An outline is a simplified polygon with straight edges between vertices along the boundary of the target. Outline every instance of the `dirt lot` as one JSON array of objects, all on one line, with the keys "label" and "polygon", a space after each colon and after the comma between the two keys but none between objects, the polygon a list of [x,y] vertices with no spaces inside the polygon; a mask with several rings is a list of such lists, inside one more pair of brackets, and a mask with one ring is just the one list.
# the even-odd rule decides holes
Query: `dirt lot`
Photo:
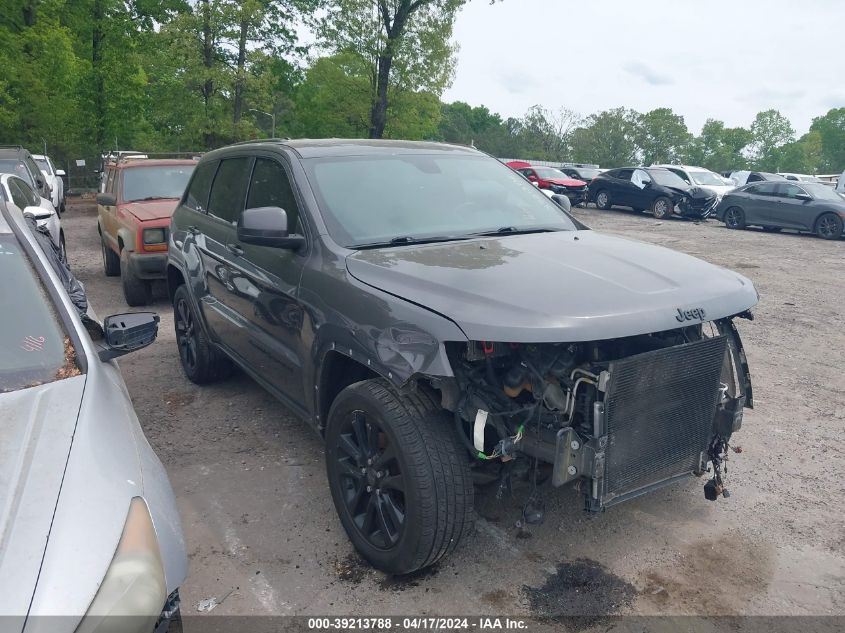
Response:
[{"label": "dirt lot", "polygon": [[[545,489],[546,522],[523,533],[514,528],[525,489],[516,489],[514,499],[497,502],[490,491],[479,491],[477,530],[456,555],[431,571],[409,579],[392,579],[360,563],[337,520],[325,480],[322,444],[315,434],[242,374],[214,387],[197,387],[183,378],[174,341],[172,313],[163,288],[158,288],[154,308],[163,317],[158,342],[120,362],[141,423],[168,470],[178,501],[190,556],[190,575],[182,589],[183,613],[196,614],[201,599],[229,596],[212,614],[373,615],[377,614],[598,615],[617,613],[727,615],[750,614],[845,614],[845,330],[840,319],[845,315],[845,241],[831,243],[809,236],[728,231],[718,222],[657,221],[622,210],[606,211],[576,209],[577,215],[594,228],[674,248],[743,273],[754,281],[762,297],[753,322],[739,321],[754,380],[756,410],[747,413],[742,432],[733,438],[745,451],[730,460],[728,484],[732,497],[712,504],[703,498],[701,480],[689,481],[616,507],[601,516],[586,516],[573,489]],[[93,206],[77,204],[63,217],[71,265],[88,290],[91,303],[100,316],[127,310],[118,279],[104,277]]]}]

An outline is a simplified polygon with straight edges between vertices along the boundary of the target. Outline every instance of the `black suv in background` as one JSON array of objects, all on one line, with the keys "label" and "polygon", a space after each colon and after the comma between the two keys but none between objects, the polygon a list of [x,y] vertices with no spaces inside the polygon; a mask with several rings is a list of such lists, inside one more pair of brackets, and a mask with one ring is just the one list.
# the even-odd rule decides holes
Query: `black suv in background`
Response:
[{"label": "black suv in background", "polygon": [[[473,473],[506,486],[512,474],[548,463],[554,487],[579,482],[586,508],[594,512],[712,467],[705,495],[714,500],[722,494],[721,466],[730,436],[741,424],[743,407],[751,405],[751,385],[733,316],[746,315],[758,296],[746,278],[675,251],[588,231],[518,173],[474,149],[433,143],[333,140],[251,142],[223,148],[203,155],[172,218],[166,271],[181,362],[188,379],[201,384],[224,378],[234,362],[325,437],[328,484],[341,522],[356,548],[375,566],[390,573],[408,573],[434,563],[455,548],[472,525]],[[540,505],[533,493],[526,501],[525,520],[536,521]]]},{"label": "black suv in background", "polygon": [[52,193],[40,169],[29,151],[18,145],[0,145],[0,173],[12,173],[24,180],[42,197],[50,200]]}]

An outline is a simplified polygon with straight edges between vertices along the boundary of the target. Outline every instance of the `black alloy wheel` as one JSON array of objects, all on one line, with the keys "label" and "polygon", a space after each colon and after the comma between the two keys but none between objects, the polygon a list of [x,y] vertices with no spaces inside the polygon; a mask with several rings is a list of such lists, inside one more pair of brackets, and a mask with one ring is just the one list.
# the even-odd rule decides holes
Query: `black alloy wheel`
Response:
[{"label": "black alloy wheel", "polygon": [[843,231],[843,221],[839,216],[833,213],[826,213],[819,218],[816,224],[816,232],[819,237],[830,240],[841,238]]},{"label": "black alloy wheel", "polygon": [[198,361],[197,352],[197,341],[194,318],[186,298],[182,297],[178,297],[175,304],[174,317],[177,343],[181,361],[186,372],[190,375],[196,371]]},{"label": "black alloy wheel", "polygon": [[354,410],[341,424],[335,455],[340,486],[345,506],[360,535],[373,547],[382,550],[390,549],[398,543],[405,528],[406,512],[405,481],[395,448],[376,417],[368,416],[363,410]]},{"label": "black alloy wheel", "polygon": [[744,213],[739,207],[731,207],[725,212],[724,221],[727,227],[731,229],[744,229],[746,225]]}]

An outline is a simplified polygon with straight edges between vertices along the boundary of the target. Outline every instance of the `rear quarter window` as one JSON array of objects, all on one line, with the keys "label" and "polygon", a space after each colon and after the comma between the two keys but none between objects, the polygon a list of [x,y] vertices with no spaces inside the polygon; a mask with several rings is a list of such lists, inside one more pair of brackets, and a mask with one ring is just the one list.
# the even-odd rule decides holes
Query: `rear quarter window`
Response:
[{"label": "rear quarter window", "polygon": [[202,213],[206,212],[211,185],[216,171],[220,161],[209,161],[197,165],[187,189],[183,204],[186,207]]}]

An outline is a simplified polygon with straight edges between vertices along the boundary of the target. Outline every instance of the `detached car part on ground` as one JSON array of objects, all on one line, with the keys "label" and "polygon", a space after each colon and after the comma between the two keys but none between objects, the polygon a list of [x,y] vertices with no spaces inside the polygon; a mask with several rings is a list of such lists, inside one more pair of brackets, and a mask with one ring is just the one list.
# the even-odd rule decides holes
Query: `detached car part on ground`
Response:
[{"label": "detached car part on ground", "polygon": [[164,469],[142,433],[117,364],[112,359],[151,343],[157,335],[158,316],[149,313],[113,315],[102,326],[91,317],[84,290],[65,265],[45,229],[37,226],[34,220],[8,211],[0,200],[0,252],[4,266],[0,284],[0,297],[14,297],[14,309],[0,311],[0,418],[0,611],[4,631],[86,633],[96,631],[161,632],[178,619],[178,588],[186,577],[187,558],[173,493]]},{"label": "detached car part on ground", "polygon": [[598,208],[606,210],[616,206],[627,206],[638,212],[649,211],[658,220],[676,216],[694,219],[705,219],[712,214],[719,200],[715,192],[707,188],[689,185],[676,174],[664,168],[654,167],[647,168],[629,167],[608,170],[593,179],[588,186],[588,199],[596,204]]},{"label": "detached car part on ground", "polygon": [[[225,378],[234,362],[325,437],[328,482],[341,522],[357,550],[377,568],[402,575],[435,563],[456,548],[472,524],[473,477],[497,479],[504,488],[516,471],[549,473],[552,485],[577,484],[587,510],[598,511],[687,476],[708,472],[706,498],[727,496],[722,477],[731,437],[741,426],[743,409],[752,405],[750,376],[734,318],[748,317],[759,296],[747,278],[675,251],[590,232],[519,175],[473,149],[431,143],[326,140],[256,142],[216,150],[203,157],[174,216],[168,254],[168,280],[181,362],[187,377],[200,384]],[[537,521],[542,505],[535,491],[525,502],[524,520]]]}]

